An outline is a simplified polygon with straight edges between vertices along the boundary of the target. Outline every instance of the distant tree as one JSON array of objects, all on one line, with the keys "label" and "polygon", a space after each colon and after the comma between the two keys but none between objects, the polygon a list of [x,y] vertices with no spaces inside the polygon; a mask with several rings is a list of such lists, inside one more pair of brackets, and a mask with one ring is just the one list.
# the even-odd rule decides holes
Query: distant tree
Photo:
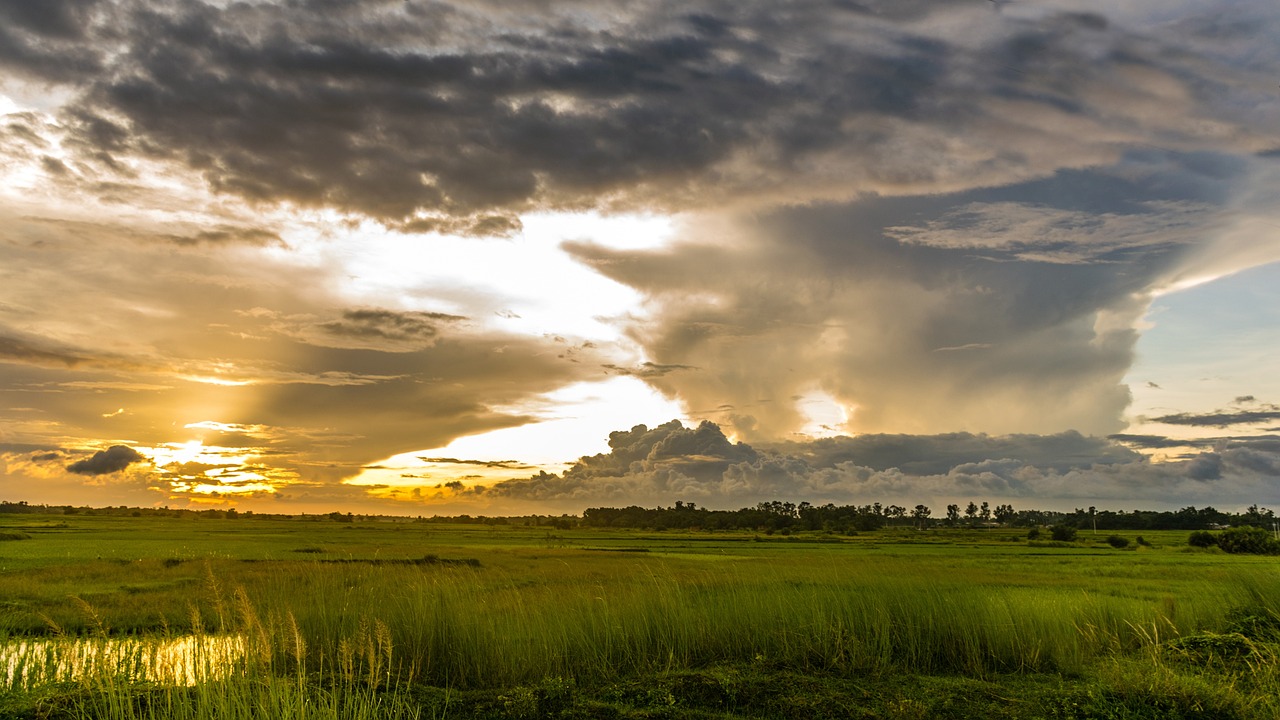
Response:
[{"label": "distant tree", "polygon": [[990,521],[991,515],[991,510],[988,502],[982,501],[980,509],[980,516],[984,524]]},{"label": "distant tree", "polygon": [[1256,504],[1252,504],[1240,518],[1243,524],[1266,528],[1270,527],[1275,519],[1275,515],[1272,510],[1265,508],[1261,508]]},{"label": "distant tree", "polygon": [[970,501],[965,509],[965,513],[970,525],[974,524],[976,518],[978,513],[978,507],[974,502]]},{"label": "distant tree", "polygon": [[923,504],[919,504],[914,507],[911,513],[912,518],[919,529],[925,529],[929,518],[931,514],[931,509]]},{"label": "distant tree", "polygon": [[948,525],[954,527],[960,521],[960,507],[956,504],[948,504],[946,510],[946,519]]},{"label": "distant tree", "polygon": [[1018,515],[1011,504],[1000,504],[995,509],[995,519],[1002,525],[1007,525]]}]

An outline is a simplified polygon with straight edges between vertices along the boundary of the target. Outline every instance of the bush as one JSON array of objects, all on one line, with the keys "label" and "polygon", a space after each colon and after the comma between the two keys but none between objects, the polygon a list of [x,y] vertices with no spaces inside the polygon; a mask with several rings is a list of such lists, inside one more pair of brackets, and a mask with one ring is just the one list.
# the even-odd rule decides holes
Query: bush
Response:
[{"label": "bush", "polygon": [[1063,542],[1071,542],[1075,540],[1078,532],[1077,528],[1067,525],[1056,525],[1051,528],[1051,537],[1054,541]]},{"label": "bush", "polygon": [[1280,554],[1280,543],[1275,539],[1270,531],[1261,528],[1247,527],[1231,528],[1224,530],[1217,538],[1217,544],[1222,550],[1228,553],[1263,554]]},{"label": "bush", "polygon": [[1040,538],[1041,534],[1041,529],[1037,527],[1033,527],[1028,531],[1027,536],[1028,540],[1036,540]]},{"label": "bush", "polygon": [[1129,544],[1129,539],[1116,535],[1112,535],[1107,538],[1106,542],[1113,547],[1119,549],[1127,547]]},{"label": "bush", "polygon": [[1207,531],[1197,531],[1191,533],[1189,537],[1188,544],[1194,547],[1199,547],[1204,548],[1218,546],[1218,538],[1214,534]]}]

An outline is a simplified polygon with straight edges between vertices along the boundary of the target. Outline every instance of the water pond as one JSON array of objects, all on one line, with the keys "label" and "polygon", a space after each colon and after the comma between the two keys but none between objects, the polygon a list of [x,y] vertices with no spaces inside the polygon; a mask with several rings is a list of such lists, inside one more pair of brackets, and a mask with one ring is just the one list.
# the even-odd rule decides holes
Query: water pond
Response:
[{"label": "water pond", "polygon": [[97,678],[187,686],[224,676],[240,665],[245,656],[245,640],[238,636],[201,635],[159,638],[46,638],[12,639],[0,645],[0,676],[4,687],[15,690],[58,682],[90,682]]}]

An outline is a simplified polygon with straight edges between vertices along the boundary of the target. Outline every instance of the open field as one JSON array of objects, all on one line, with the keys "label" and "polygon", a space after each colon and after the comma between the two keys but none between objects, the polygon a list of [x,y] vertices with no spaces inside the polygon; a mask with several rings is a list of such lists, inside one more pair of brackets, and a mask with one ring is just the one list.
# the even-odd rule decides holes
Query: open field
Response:
[{"label": "open field", "polygon": [[855,535],[656,532],[417,522],[69,516],[3,517],[0,533],[28,538],[0,542],[0,632],[14,641],[35,636],[66,645],[126,637],[236,637],[248,647],[232,670],[188,689],[133,682],[118,666],[31,688],[10,680],[4,711],[32,717],[264,717],[306,706],[306,717],[1008,717],[1012,718],[1279,717],[1280,563],[1275,559],[1190,549],[1184,531],[1143,532],[1147,545],[1118,550],[1086,531],[1072,544],[1027,542],[1024,530],[885,530]]}]

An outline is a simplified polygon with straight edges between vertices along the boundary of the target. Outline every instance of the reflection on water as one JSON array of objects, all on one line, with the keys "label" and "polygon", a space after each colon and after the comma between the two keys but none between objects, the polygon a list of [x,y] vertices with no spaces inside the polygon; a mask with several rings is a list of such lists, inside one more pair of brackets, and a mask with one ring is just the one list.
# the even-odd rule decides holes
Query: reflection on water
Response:
[{"label": "reflection on water", "polygon": [[0,672],[8,689],[21,689],[54,682],[81,682],[110,677],[116,680],[143,681],[175,685],[193,685],[199,682],[226,676],[245,655],[245,640],[238,636],[186,636],[175,638],[65,638],[13,640],[0,646]]}]

